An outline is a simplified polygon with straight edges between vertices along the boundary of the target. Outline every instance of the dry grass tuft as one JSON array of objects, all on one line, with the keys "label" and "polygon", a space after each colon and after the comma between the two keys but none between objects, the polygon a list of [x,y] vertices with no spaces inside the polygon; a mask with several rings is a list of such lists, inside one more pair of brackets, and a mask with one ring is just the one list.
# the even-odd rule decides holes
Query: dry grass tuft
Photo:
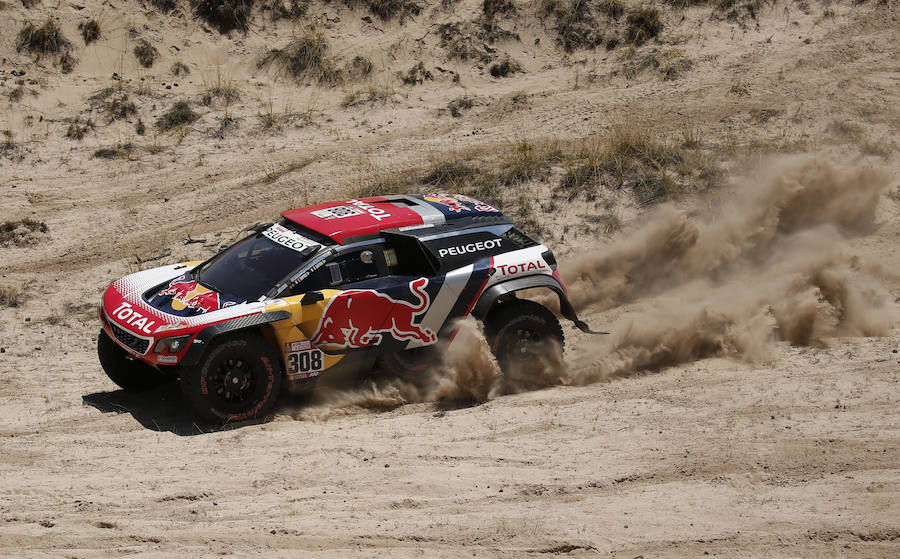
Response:
[{"label": "dry grass tuft", "polygon": [[65,137],[72,139],[82,140],[89,130],[93,130],[95,126],[91,119],[83,120],[79,117],[74,117],[69,123]]},{"label": "dry grass tuft", "polygon": [[304,34],[294,39],[284,48],[271,50],[260,58],[257,63],[258,68],[264,68],[274,65],[278,66],[292,78],[299,81],[303,78],[311,77],[322,84],[335,85],[343,81],[343,72],[328,55],[329,45],[324,35],[316,29],[308,29]]},{"label": "dry grass tuft", "polygon": [[18,307],[24,304],[27,298],[25,291],[19,287],[4,285],[0,285],[0,306],[5,307]]},{"label": "dry grass tuft", "polygon": [[507,77],[515,73],[524,71],[518,62],[508,57],[506,57],[499,62],[492,65],[489,70],[491,76],[496,78]]},{"label": "dry grass tuft", "polygon": [[254,0],[191,0],[191,5],[195,16],[201,18],[220,32],[224,34],[236,29],[246,32],[252,15]]},{"label": "dry grass tuft", "polygon": [[45,54],[54,54],[68,51],[71,47],[71,44],[62,33],[59,25],[51,19],[47,19],[42,26],[38,27],[28,21],[19,32],[17,39],[17,50],[20,51],[24,50],[39,56]]},{"label": "dry grass tuft", "polygon": [[545,15],[551,15],[555,17],[556,42],[566,52],[570,53],[579,49],[593,49],[603,44],[604,40],[603,34],[599,31],[597,22],[593,15],[591,4],[586,0],[543,0],[542,9]]},{"label": "dry grass tuft", "polygon": [[474,100],[468,96],[464,96],[453,100],[448,103],[448,108],[453,117],[462,117],[462,110],[468,110],[474,106]]},{"label": "dry grass tuft", "polygon": [[171,106],[171,108],[158,119],[156,125],[159,130],[165,131],[194,122],[201,117],[192,110],[190,104],[186,101],[178,101]]},{"label": "dry grass tuft", "polygon": [[88,45],[101,37],[101,30],[99,22],[95,19],[91,19],[79,23],[78,28],[80,31],[85,45]]},{"label": "dry grass tuft", "polygon": [[138,61],[143,67],[148,68],[152,67],[159,55],[159,51],[150,42],[143,38],[138,41],[138,44],[134,47],[133,52]]},{"label": "dry grass tuft", "polygon": [[4,247],[17,246],[15,247],[29,246],[37,243],[40,239],[40,235],[49,233],[49,228],[45,223],[29,218],[24,219],[8,221],[0,223],[0,247]]},{"label": "dry grass tuft", "polygon": [[427,69],[426,69],[423,62],[419,61],[416,65],[412,66],[405,74],[400,74],[400,79],[404,84],[411,85],[421,84],[428,80],[433,80],[433,74]]},{"label": "dry grass tuft", "polygon": [[151,4],[161,11],[163,13],[168,13],[174,10],[177,6],[177,0],[149,0]]},{"label": "dry grass tuft", "polygon": [[660,14],[657,8],[642,6],[631,11],[626,20],[628,27],[626,34],[627,41],[635,45],[642,45],[647,41],[658,36],[663,29],[663,25],[660,19]]},{"label": "dry grass tuft", "polygon": [[356,7],[363,6],[368,8],[371,13],[383,21],[388,21],[396,17],[400,17],[401,23],[408,15],[418,15],[421,11],[421,5],[411,0],[343,0],[344,4],[350,7]]},{"label": "dry grass tuft", "polygon": [[113,147],[107,148],[100,148],[95,151],[92,156],[94,158],[110,159],[121,158],[127,158],[133,151],[135,146],[129,142],[124,144],[119,144]]}]

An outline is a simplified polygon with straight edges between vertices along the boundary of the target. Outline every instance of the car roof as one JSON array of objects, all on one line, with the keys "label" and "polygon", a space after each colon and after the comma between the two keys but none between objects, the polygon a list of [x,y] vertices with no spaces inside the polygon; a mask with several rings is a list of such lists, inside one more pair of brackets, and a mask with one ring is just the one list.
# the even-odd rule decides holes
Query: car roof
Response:
[{"label": "car roof", "polygon": [[382,231],[396,229],[402,230],[447,225],[466,226],[478,223],[511,223],[510,219],[495,207],[470,197],[456,194],[430,193],[418,195],[395,195],[359,198],[320,204],[286,211],[281,214],[285,219],[325,236],[342,245],[359,238],[377,234]]}]

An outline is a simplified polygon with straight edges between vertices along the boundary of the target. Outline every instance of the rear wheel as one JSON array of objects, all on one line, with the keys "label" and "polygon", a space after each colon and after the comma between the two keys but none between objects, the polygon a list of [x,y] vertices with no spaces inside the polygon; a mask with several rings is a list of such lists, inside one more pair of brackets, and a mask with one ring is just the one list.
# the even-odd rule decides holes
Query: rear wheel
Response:
[{"label": "rear wheel", "polygon": [[138,359],[130,359],[128,352],[109,337],[105,330],[101,330],[98,336],[97,348],[98,356],[101,366],[108,377],[122,389],[134,392],[153,388],[170,382],[175,379],[164,374]]},{"label": "rear wheel", "polygon": [[197,366],[184,368],[180,380],[180,385],[183,396],[196,413],[205,419],[220,423],[263,417],[271,411],[281,390],[283,379],[279,358],[260,336],[252,332],[243,332],[214,340],[206,354]]},{"label": "rear wheel", "polygon": [[503,303],[488,314],[485,321],[485,337],[503,372],[508,391],[532,390],[554,384],[561,377],[564,365],[563,360],[564,334],[558,320],[552,312],[534,301],[514,299]]}]

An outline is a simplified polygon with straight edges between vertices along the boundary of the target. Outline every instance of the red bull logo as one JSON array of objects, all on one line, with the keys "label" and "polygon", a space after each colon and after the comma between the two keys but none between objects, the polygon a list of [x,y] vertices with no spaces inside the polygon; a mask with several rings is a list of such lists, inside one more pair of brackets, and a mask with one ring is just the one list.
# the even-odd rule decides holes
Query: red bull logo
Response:
[{"label": "red bull logo", "polygon": [[317,329],[311,340],[312,344],[330,346],[340,348],[359,348],[375,346],[381,343],[384,334],[388,334],[397,340],[404,341],[417,340],[425,344],[437,342],[437,336],[433,331],[414,323],[415,318],[426,311],[430,303],[430,298],[425,289],[428,283],[428,278],[420,278],[409,282],[409,288],[418,301],[413,303],[395,299],[373,290],[347,290],[333,297],[325,308]]},{"label": "red bull logo", "polygon": [[449,210],[455,212],[470,211],[470,208],[462,203],[458,198],[447,195],[448,194],[431,193],[424,196],[424,200],[434,203],[440,204],[448,207]]},{"label": "red bull logo", "polygon": [[172,280],[167,288],[159,292],[159,295],[168,295],[172,297],[173,302],[177,301],[185,306],[189,308],[196,309],[203,313],[213,311],[236,304],[232,302],[228,302],[221,304],[220,298],[218,293],[211,291],[200,285],[197,281],[191,280],[185,281],[186,276],[182,275]]}]

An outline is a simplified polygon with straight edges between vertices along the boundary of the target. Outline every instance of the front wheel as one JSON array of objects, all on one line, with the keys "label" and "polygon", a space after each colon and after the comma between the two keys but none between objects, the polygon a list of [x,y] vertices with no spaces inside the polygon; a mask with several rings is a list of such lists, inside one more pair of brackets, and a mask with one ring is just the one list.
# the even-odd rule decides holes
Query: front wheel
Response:
[{"label": "front wheel", "polygon": [[564,337],[559,321],[552,312],[534,301],[515,299],[501,304],[489,313],[485,321],[485,337],[503,373],[507,393],[541,388],[557,383],[564,373],[563,351]]},{"label": "front wheel", "polygon": [[283,379],[279,358],[260,336],[252,332],[243,332],[215,340],[199,364],[193,367],[185,367],[180,378],[180,385],[183,397],[196,413],[207,420],[219,423],[232,422],[262,417],[271,411],[279,395]]},{"label": "front wheel", "polygon": [[175,377],[169,377],[139,359],[130,359],[128,353],[109,337],[105,330],[101,330],[98,336],[97,348],[98,356],[101,366],[106,374],[113,382],[126,391],[135,392],[156,387],[172,381]]}]

